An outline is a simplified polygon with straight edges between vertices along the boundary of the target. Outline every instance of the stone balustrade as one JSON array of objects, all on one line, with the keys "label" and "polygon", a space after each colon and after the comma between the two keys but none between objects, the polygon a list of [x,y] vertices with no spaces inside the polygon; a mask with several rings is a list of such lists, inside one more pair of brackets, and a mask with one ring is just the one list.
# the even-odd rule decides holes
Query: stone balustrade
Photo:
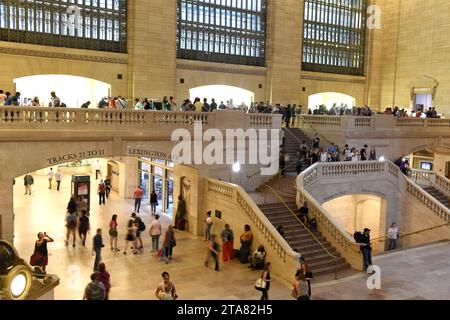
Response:
[{"label": "stone balustrade", "polygon": [[222,181],[207,178],[205,181],[205,199],[204,207],[208,210],[216,209],[221,211],[222,219],[232,227],[236,232],[240,232],[244,224],[249,224],[254,237],[252,246],[263,245],[266,250],[267,256],[266,260],[272,262],[274,272],[287,281],[292,281],[292,277],[295,273],[300,255],[293,250],[246,192],[239,186]]},{"label": "stone balustrade", "polygon": [[410,172],[410,178],[415,182],[420,185],[431,186],[437,189],[445,195],[450,197],[450,181],[449,179],[434,172],[425,170],[412,169]]},{"label": "stone balustrade", "polygon": [[327,183],[326,179],[338,177],[343,178],[347,177],[350,178],[360,177],[363,179],[370,179],[371,174],[382,175],[397,183],[398,188],[398,192],[410,195],[422,205],[429,209],[444,223],[450,222],[450,210],[443,205],[414,182],[415,178],[425,181],[430,181],[444,190],[450,190],[450,180],[430,172],[425,172],[417,170],[412,171],[413,175],[411,179],[402,174],[399,168],[393,163],[389,161],[378,162],[372,161],[365,162],[317,163],[306,170],[299,175],[296,182],[297,192],[297,205],[300,206],[306,201],[308,204],[312,217],[316,218],[319,230],[323,235],[352,266],[357,269],[361,268],[360,254],[358,252],[358,247],[353,238],[344,230],[308,191],[308,188],[317,183]]},{"label": "stone balustrade", "polygon": [[116,109],[89,109],[26,107],[12,107],[6,106],[0,108],[0,129],[68,129],[81,130],[97,128],[102,129],[114,129],[139,128],[143,130],[151,130],[157,128],[193,127],[194,123],[199,122],[207,128],[258,128],[277,129],[281,128],[281,115],[253,114],[247,114],[240,111],[219,111],[208,113],[166,111],[155,111]]},{"label": "stone balustrade", "polygon": [[299,123],[300,127],[308,126],[321,129],[338,130],[355,130],[353,129],[375,131],[381,129],[394,129],[401,130],[415,128],[435,129],[438,128],[443,129],[450,128],[450,119],[413,118],[398,118],[391,115],[377,115],[379,114],[369,117],[341,116],[319,115],[301,115]]}]

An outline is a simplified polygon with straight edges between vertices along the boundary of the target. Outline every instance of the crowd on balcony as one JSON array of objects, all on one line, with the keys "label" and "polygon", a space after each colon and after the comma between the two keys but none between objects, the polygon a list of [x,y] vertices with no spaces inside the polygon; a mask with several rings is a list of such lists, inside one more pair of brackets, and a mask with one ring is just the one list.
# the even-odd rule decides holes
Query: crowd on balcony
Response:
[{"label": "crowd on balcony", "polygon": [[411,115],[408,115],[409,111],[404,108],[401,109],[397,106],[392,109],[393,108],[386,108],[384,112],[384,114],[393,115],[400,118],[414,117],[417,118],[440,118],[440,116],[437,112],[435,108],[433,107],[428,108],[425,112],[421,110],[416,111],[410,111]]},{"label": "crowd on balcony", "polygon": [[353,106],[355,107],[349,107],[345,104],[341,104],[339,107],[336,103],[329,109],[327,109],[326,105],[322,105],[316,106],[314,110],[309,109],[308,114],[311,115],[330,115],[337,116],[335,115],[342,116],[372,116],[374,113],[369,106],[365,105],[361,107]]}]

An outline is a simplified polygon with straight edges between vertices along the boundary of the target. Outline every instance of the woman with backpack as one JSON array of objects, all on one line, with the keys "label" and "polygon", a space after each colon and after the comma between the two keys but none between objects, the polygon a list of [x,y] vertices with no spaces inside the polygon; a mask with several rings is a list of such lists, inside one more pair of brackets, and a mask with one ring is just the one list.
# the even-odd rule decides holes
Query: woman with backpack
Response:
[{"label": "woman with backpack", "polygon": [[78,231],[81,242],[82,240],[82,245],[85,246],[86,237],[88,232],[90,228],[90,223],[88,215],[86,210],[84,210],[82,211],[82,215],[79,219]]},{"label": "woman with backpack", "polygon": [[141,233],[146,230],[146,226],[140,217],[137,216],[135,219],[136,223],[136,228],[137,226],[136,233],[136,244],[140,243],[138,248],[137,246],[137,250],[142,251],[143,251],[143,243],[141,237]]},{"label": "woman with backpack", "polygon": [[73,245],[71,246],[75,247],[76,237],[76,231],[78,223],[78,219],[74,211],[73,213],[68,212],[67,216],[66,217],[66,226],[67,230],[65,244],[67,247],[69,240],[69,238],[72,233],[73,236]]}]

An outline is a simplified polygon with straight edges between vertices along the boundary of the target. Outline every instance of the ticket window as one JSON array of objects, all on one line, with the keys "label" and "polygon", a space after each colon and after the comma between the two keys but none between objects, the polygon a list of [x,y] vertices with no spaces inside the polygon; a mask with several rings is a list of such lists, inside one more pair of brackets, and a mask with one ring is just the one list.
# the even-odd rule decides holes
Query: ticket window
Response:
[{"label": "ticket window", "polygon": [[90,181],[90,176],[82,175],[73,175],[72,180],[71,193],[78,205],[79,212],[86,210],[89,214],[90,210],[90,194],[91,190]]}]

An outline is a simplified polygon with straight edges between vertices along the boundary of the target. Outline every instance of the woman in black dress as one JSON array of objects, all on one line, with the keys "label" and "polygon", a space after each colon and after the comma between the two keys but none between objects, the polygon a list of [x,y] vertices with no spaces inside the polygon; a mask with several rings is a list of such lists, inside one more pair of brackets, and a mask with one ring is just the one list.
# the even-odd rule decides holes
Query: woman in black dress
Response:
[{"label": "woman in black dress", "polygon": [[46,272],[46,267],[48,264],[48,256],[47,243],[50,242],[54,242],[54,239],[49,236],[48,236],[45,231],[44,233],[40,232],[39,234],[38,232],[38,239],[35,243],[35,247],[34,252],[31,258],[30,264],[34,266],[39,266],[42,270],[45,274]]}]

